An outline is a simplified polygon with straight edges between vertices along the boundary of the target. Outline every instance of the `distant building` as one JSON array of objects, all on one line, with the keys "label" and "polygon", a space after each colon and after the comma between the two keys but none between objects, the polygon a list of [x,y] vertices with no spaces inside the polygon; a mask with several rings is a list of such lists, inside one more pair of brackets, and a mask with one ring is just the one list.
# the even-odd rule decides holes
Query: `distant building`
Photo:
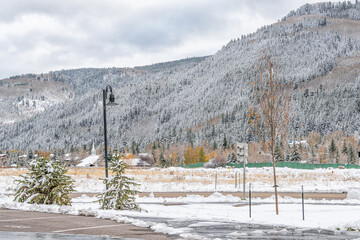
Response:
[{"label": "distant building", "polygon": [[72,159],[72,154],[70,153],[66,153],[64,156],[64,160],[67,161],[71,161]]},{"label": "distant building", "polygon": [[0,167],[5,167],[7,162],[6,160],[6,156],[8,155],[4,154],[0,154]]},{"label": "distant building", "polygon": [[17,163],[18,167],[22,167],[25,166],[27,159],[27,155],[25,154],[26,155],[21,155],[18,157],[18,161]]},{"label": "distant building", "polygon": [[73,161],[72,160],[72,154],[71,153],[67,153],[65,154],[64,155],[64,161],[67,166],[71,166]]},{"label": "distant building", "polygon": [[145,167],[143,168],[151,167],[150,164],[145,161],[144,161],[139,158],[135,158],[131,159],[123,159],[123,160],[129,168],[130,167]]},{"label": "distant building", "polygon": [[99,159],[99,157],[100,156],[96,155],[96,150],[94,146],[94,142],[92,147],[91,154],[89,157],[82,159],[80,163],[77,165],[75,166],[80,167],[91,167],[96,166]]},{"label": "distant building", "polygon": [[301,144],[301,146],[306,148],[310,146],[309,145],[307,141],[303,140],[299,141],[291,141],[289,142],[289,146],[292,147],[295,145],[296,146],[300,146]]}]

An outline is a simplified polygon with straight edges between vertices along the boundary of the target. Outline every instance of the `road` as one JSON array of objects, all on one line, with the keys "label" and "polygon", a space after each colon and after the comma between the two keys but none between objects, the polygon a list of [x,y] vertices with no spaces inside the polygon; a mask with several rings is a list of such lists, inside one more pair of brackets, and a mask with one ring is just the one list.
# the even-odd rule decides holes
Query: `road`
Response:
[{"label": "road", "polygon": [[[115,237],[120,240],[156,239],[162,240],[180,238],[175,234],[170,236],[156,233],[147,228],[141,228],[128,224],[116,223],[115,221],[99,219],[92,217],[66,215],[3,209],[0,208],[0,239],[10,240],[15,239],[25,240],[32,239],[54,239],[75,240],[73,239],[100,240],[89,236],[103,236],[105,235]],[[128,216],[145,222],[162,223],[169,227],[176,229],[186,228],[191,230],[190,232],[202,237],[209,239],[274,239],[349,239],[356,238],[356,236],[349,236],[345,233],[338,234],[333,231],[321,230],[321,235],[319,229],[313,228],[303,229],[284,227],[277,229],[278,226],[271,226],[248,223],[223,222],[212,219],[209,226],[209,219],[201,223],[199,219],[180,220],[158,217]],[[32,236],[24,236],[30,238],[21,238],[15,233],[22,234],[21,232],[45,232],[53,234],[85,234],[90,237],[84,238],[71,238],[57,238],[32,238]],[[321,199],[323,198],[340,200],[346,198],[347,193],[305,193],[306,198]],[[213,192],[160,192],[152,194],[156,197],[177,197],[189,195],[195,195],[210,196]],[[265,198],[270,196],[274,193],[268,192],[253,192],[252,196]],[[279,196],[301,197],[301,193],[281,192]],[[220,192],[225,195],[230,194],[235,196],[242,197],[242,192]],[[254,231],[262,232],[264,235],[260,237],[255,235]],[[225,203],[235,207],[244,206],[231,203]],[[72,194],[72,197],[78,197],[85,193]],[[150,193],[142,193],[141,196],[149,196]],[[93,196],[95,193],[87,193],[88,196]],[[234,232],[241,235],[233,236]],[[181,205],[192,204],[190,203],[185,203]],[[108,238],[100,238],[104,240]]]},{"label": "road", "polygon": [[156,233],[147,228],[136,227],[136,226],[130,224],[118,223],[114,221],[101,219],[90,217],[48,213],[34,212],[30,212],[18,210],[2,209],[0,208],[0,239],[5,239],[1,236],[7,234],[1,232],[38,232],[45,233],[68,234],[81,234],[103,236],[105,235],[120,238],[155,240],[165,240],[172,239],[167,236],[159,233]]},{"label": "road", "polygon": [[[347,198],[347,192],[342,193],[320,192],[304,192],[304,198],[307,199],[322,200],[320,199],[333,200],[343,200]],[[153,192],[154,197],[166,197],[170,198],[181,197],[185,197],[188,195],[198,195],[202,196],[207,197],[213,194],[215,192]],[[271,196],[275,193],[271,192],[251,192],[252,198],[266,198]],[[279,192],[279,196],[284,197],[286,196],[296,198],[301,198],[301,192]],[[73,198],[82,196],[84,194],[91,197],[98,193],[74,193],[69,195]],[[218,192],[224,195],[228,195],[229,194],[238,197],[244,197],[242,192]],[[149,197],[151,193],[147,192],[139,193],[139,197]],[[246,198],[248,198],[248,191],[246,194]]]}]

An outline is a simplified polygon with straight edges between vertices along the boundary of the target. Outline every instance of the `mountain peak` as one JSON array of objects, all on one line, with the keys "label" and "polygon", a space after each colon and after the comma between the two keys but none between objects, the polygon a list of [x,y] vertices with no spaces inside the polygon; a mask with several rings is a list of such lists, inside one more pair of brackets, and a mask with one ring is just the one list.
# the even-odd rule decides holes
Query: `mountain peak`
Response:
[{"label": "mountain peak", "polygon": [[360,5],[357,0],[354,4],[349,1],[337,2],[323,2],[311,4],[306,4],[300,7],[296,10],[291,11],[287,16],[281,20],[285,20],[290,17],[297,16],[312,15],[312,14],[325,16],[335,18],[343,18],[355,20],[360,20]]}]

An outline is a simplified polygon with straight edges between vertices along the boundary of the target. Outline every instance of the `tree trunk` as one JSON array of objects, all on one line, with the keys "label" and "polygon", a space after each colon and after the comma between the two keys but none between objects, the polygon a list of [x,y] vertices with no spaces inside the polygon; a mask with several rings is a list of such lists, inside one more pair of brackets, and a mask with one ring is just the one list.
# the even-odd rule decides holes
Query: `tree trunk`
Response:
[{"label": "tree trunk", "polygon": [[278,198],[277,187],[276,174],[276,170],[275,163],[274,154],[272,154],[272,157],[273,171],[274,186],[275,192],[275,198],[276,212],[277,216],[279,214],[278,203]]}]

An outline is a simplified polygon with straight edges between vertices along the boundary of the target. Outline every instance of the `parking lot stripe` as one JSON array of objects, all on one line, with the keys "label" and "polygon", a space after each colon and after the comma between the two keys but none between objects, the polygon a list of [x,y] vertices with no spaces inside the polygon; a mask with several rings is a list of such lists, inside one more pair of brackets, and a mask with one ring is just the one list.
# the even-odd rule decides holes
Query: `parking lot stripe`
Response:
[{"label": "parking lot stripe", "polygon": [[21,221],[36,220],[51,219],[64,218],[75,217],[77,216],[59,216],[61,217],[57,216],[59,217],[45,217],[31,218],[15,219],[0,220],[0,222],[8,222]]},{"label": "parking lot stripe", "polygon": [[115,225],[111,225],[95,226],[91,227],[77,228],[69,229],[61,230],[53,231],[53,233],[58,233],[67,232],[81,230],[94,229],[101,228],[105,228],[118,226],[119,228],[119,224]]}]

